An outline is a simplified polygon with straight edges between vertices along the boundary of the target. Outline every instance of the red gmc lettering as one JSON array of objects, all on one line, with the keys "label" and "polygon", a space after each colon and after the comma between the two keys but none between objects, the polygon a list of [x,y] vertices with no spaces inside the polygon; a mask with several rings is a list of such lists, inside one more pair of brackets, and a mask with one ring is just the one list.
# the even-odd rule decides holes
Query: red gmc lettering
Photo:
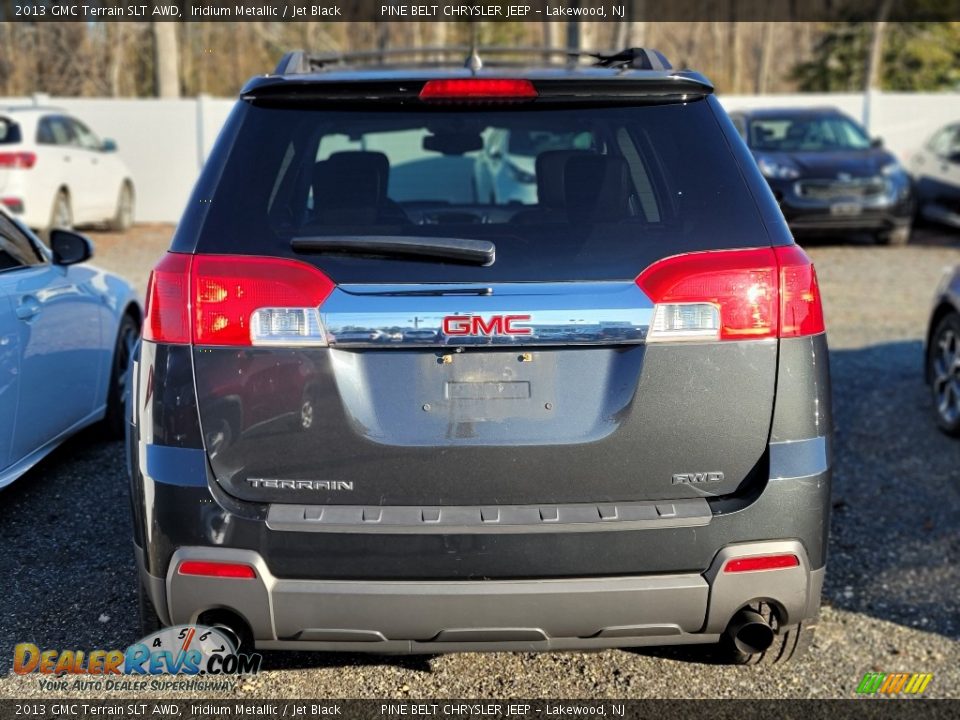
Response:
[{"label": "red gmc lettering", "polygon": [[519,326],[515,324],[530,321],[531,315],[494,315],[485,320],[480,316],[447,316],[443,318],[442,329],[444,335],[451,336],[486,335],[532,335],[532,328]]}]

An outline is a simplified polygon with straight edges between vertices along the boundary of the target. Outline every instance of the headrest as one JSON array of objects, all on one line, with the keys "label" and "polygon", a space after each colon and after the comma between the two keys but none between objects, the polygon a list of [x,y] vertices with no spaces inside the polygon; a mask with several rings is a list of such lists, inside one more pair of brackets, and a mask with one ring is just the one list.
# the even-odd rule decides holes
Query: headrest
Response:
[{"label": "headrest", "polygon": [[572,157],[591,154],[583,150],[553,150],[539,153],[536,158],[535,166],[538,196],[538,205],[542,208],[562,208],[566,202],[564,186],[565,168],[567,161]]},{"label": "headrest", "polygon": [[628,163],[622,157],[587,153],[571,157],[565,162],[564,181],[565,202],[572,220],[584,220],[598,222],[609,220],[619,220],[630,215],[631,183]]},{"label": "headrest", "polygon": [[[315,164],[313,174],[314,208],[318,216],[330,222],[373,222],[379,208],[386,199],[389,174],[389,162],[384,152],[344,151],[331,154],[328,159]],[[368,218],[360,217],[356,213],[372,216]]]}]

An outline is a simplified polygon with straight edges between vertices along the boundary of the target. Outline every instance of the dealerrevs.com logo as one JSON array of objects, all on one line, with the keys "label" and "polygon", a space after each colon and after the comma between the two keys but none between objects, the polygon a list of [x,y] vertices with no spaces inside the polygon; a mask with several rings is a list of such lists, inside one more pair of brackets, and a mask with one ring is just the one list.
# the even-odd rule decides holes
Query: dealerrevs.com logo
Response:
[{"label": "dealerrevs.com logo", "polygon": [[[262,655],[238,653],[236,640],[221,629],[197,625],[186,625],[166,628],[145,637],[123,650],[42,650],[32,642],[15,645],[13,669],[16,674],[41,674],[41,688],[45,690],[158,690],[181,689],[206,690],[230,689],[237,677],[259,673]],[[162,680],[155,676],[169,676]]]}]

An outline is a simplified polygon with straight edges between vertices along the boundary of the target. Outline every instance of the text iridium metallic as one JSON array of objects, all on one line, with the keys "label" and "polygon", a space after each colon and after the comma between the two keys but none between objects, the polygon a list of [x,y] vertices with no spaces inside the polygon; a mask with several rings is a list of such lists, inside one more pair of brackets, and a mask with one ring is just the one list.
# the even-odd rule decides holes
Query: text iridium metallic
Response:
[{"label": "text iridium metallic", "polygon": [[636,344],[644,341],[652,319],[653,304],[633,281],[620,282],[399,285],[340,285],[320,308],[322,319],[331,347],[358,347],[467,346],[484,345],[507,346],[590,344]]}]

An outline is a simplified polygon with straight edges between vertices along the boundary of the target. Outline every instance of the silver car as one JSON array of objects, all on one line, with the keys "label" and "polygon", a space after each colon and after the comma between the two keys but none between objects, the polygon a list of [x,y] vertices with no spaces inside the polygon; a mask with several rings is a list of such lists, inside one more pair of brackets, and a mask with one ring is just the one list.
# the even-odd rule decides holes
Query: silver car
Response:
[{"label": "silver car", "polygon": [[933,311],[927,333],[925,375],[932,392],[937,422],[942,430],[951,435],[960,436],[960,265],[944,273],[936,292]]},{"label": "silver car", "polygon": [[917,214],[927,220],[940,223],[960,229],[960,123],[954,123],[937,131],[923,147],[914,154],[910,161],[909,169],[912,174],[917,201]]}]

